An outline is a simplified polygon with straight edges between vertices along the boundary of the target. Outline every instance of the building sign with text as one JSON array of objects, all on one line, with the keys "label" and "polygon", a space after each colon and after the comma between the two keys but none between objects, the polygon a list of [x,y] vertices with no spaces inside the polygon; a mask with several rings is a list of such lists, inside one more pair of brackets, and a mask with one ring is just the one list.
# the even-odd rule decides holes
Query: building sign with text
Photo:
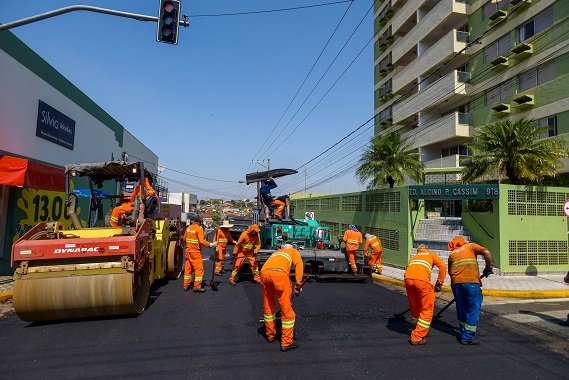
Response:
[{"label": "building sign with text", "polygon": [[73,150],[74,146],[75,121],[70,118],[41,100],[39,102],[37,121],[36,136],[47,140],[64,147]]},{"label": "building sign with text", "polygon": [[465,199],[499,199],[499,184],[475,184],[473,185],[433,185],[409,186],[409,199],[438,200]]}]

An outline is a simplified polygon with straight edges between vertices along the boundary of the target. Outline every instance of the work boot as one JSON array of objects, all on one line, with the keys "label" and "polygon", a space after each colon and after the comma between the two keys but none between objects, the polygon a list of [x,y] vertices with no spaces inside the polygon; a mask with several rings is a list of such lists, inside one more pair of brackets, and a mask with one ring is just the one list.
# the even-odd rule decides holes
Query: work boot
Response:
[{"label": "work boot", "polygon": [[205,288],[193,288],[192,290],[193,292],[202,293],[206,291]]},{"label": "work boot", "polygon": [[560,321],[559,324],[559,325],[569,327],[569,317],[568,319],[564,321]]},{"label": "work boot", "polygon": [[294,341],[291,345],[285,346],[281,346],[280,351],[285,352],[289,350],[295,349],[299,347],[299,345],[295,342]]},{"label": "work boot", "polygon": [[214,274],[217,276],[222,276],[222,273],[220,272],[215,272]]},{"label": "work boot", "polygon": [[267,337],[266,339],[268,343],[272,343],[276,341],[275,337]]},{"label": "work boot", "polygon": [[184,286],[183,289],[183,291],[186,291],[190,288],[188,286]]},{"label": "work boot", "polygon": [[232,279],[230,279],[229,282],[230,285],[235,286],[236,284],[234,280]]},{"label": "work boot", "polygon": [[427,339],[425,338],[421,339],[420,341],[416,342],[410,339],[409,338],[409,343],[412,345],[423,345],[427,344]]},{"label": "work boot", "polygon": [[460,344],[465,345],[478,345],[481,343],[478,340],[474,339],[472,340],[459,340]]}]

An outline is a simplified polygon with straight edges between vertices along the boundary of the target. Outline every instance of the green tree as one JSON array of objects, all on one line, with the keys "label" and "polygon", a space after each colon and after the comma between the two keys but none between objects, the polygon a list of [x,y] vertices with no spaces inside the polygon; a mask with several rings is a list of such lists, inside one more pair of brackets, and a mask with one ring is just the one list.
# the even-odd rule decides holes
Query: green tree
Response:
[{"label": "green tree", "polygon": [[508,119],[483,125],[477,129],[469,146],[470,154],[462,163],[465,167],[462,172],[464,182],[471,182],[483,178],[497,178],[500,182],[506,177],[511,184],[538,183],[547,177],[556,177],[558,168],[562,166],[561,159],[569,156],[569,152],[565,141],[559,137],[543,138],[550,127],[537,127],[535,121],[526,119],[512,121]]},{"label": "green tree", "polygon": [[405,175],[418,183],[422,183],[424,176],[423,165],[420,161],[420,154],[412,152],[412,145],[406,141],[402,140],[399,133],[394,132],[386,135],[378,135],[374,136],[369,144],[365,147],[359,162],[359,166],[356,172],[356,176],[362,184],[368,182],[367,189],[381,188],[387,182],[392,189],[396,182],[405,182]]},{"label": "green tree", "polygon": [[221,218],[221,217],[220,213],[217,211],[213,211],[211,217],[213,221],[218,225]]}]

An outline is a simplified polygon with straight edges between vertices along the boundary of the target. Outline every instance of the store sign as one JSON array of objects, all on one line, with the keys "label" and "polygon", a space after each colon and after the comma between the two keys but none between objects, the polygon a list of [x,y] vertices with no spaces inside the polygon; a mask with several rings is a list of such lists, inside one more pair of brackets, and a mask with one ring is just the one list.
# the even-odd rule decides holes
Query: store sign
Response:
[{"label": "store sign", "polygon": [[475,185],[435,185],[409,186],[409,199],[438,200],[467,199],[499,199],[499,184],[477,184]]},{"label": "store sign", "polygon": [[74,145],[75,121],[44,102],[40,100],[39,102],[36,133],[36,136],[47,140],[69,149],[73,151]]}]

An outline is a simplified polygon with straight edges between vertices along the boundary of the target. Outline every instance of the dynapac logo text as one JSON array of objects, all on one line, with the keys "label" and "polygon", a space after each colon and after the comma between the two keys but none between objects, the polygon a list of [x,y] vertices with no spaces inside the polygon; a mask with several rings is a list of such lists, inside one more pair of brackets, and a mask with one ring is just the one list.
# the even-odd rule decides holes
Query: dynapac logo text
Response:
[{"label": "dynapac logo text", "polygon": [[54,249],[54,253],[56,254],[67,253],[82,253],[93,252],[97,252],[99,251],[99,247],[90,247],[88,248],[68,248]]}]

